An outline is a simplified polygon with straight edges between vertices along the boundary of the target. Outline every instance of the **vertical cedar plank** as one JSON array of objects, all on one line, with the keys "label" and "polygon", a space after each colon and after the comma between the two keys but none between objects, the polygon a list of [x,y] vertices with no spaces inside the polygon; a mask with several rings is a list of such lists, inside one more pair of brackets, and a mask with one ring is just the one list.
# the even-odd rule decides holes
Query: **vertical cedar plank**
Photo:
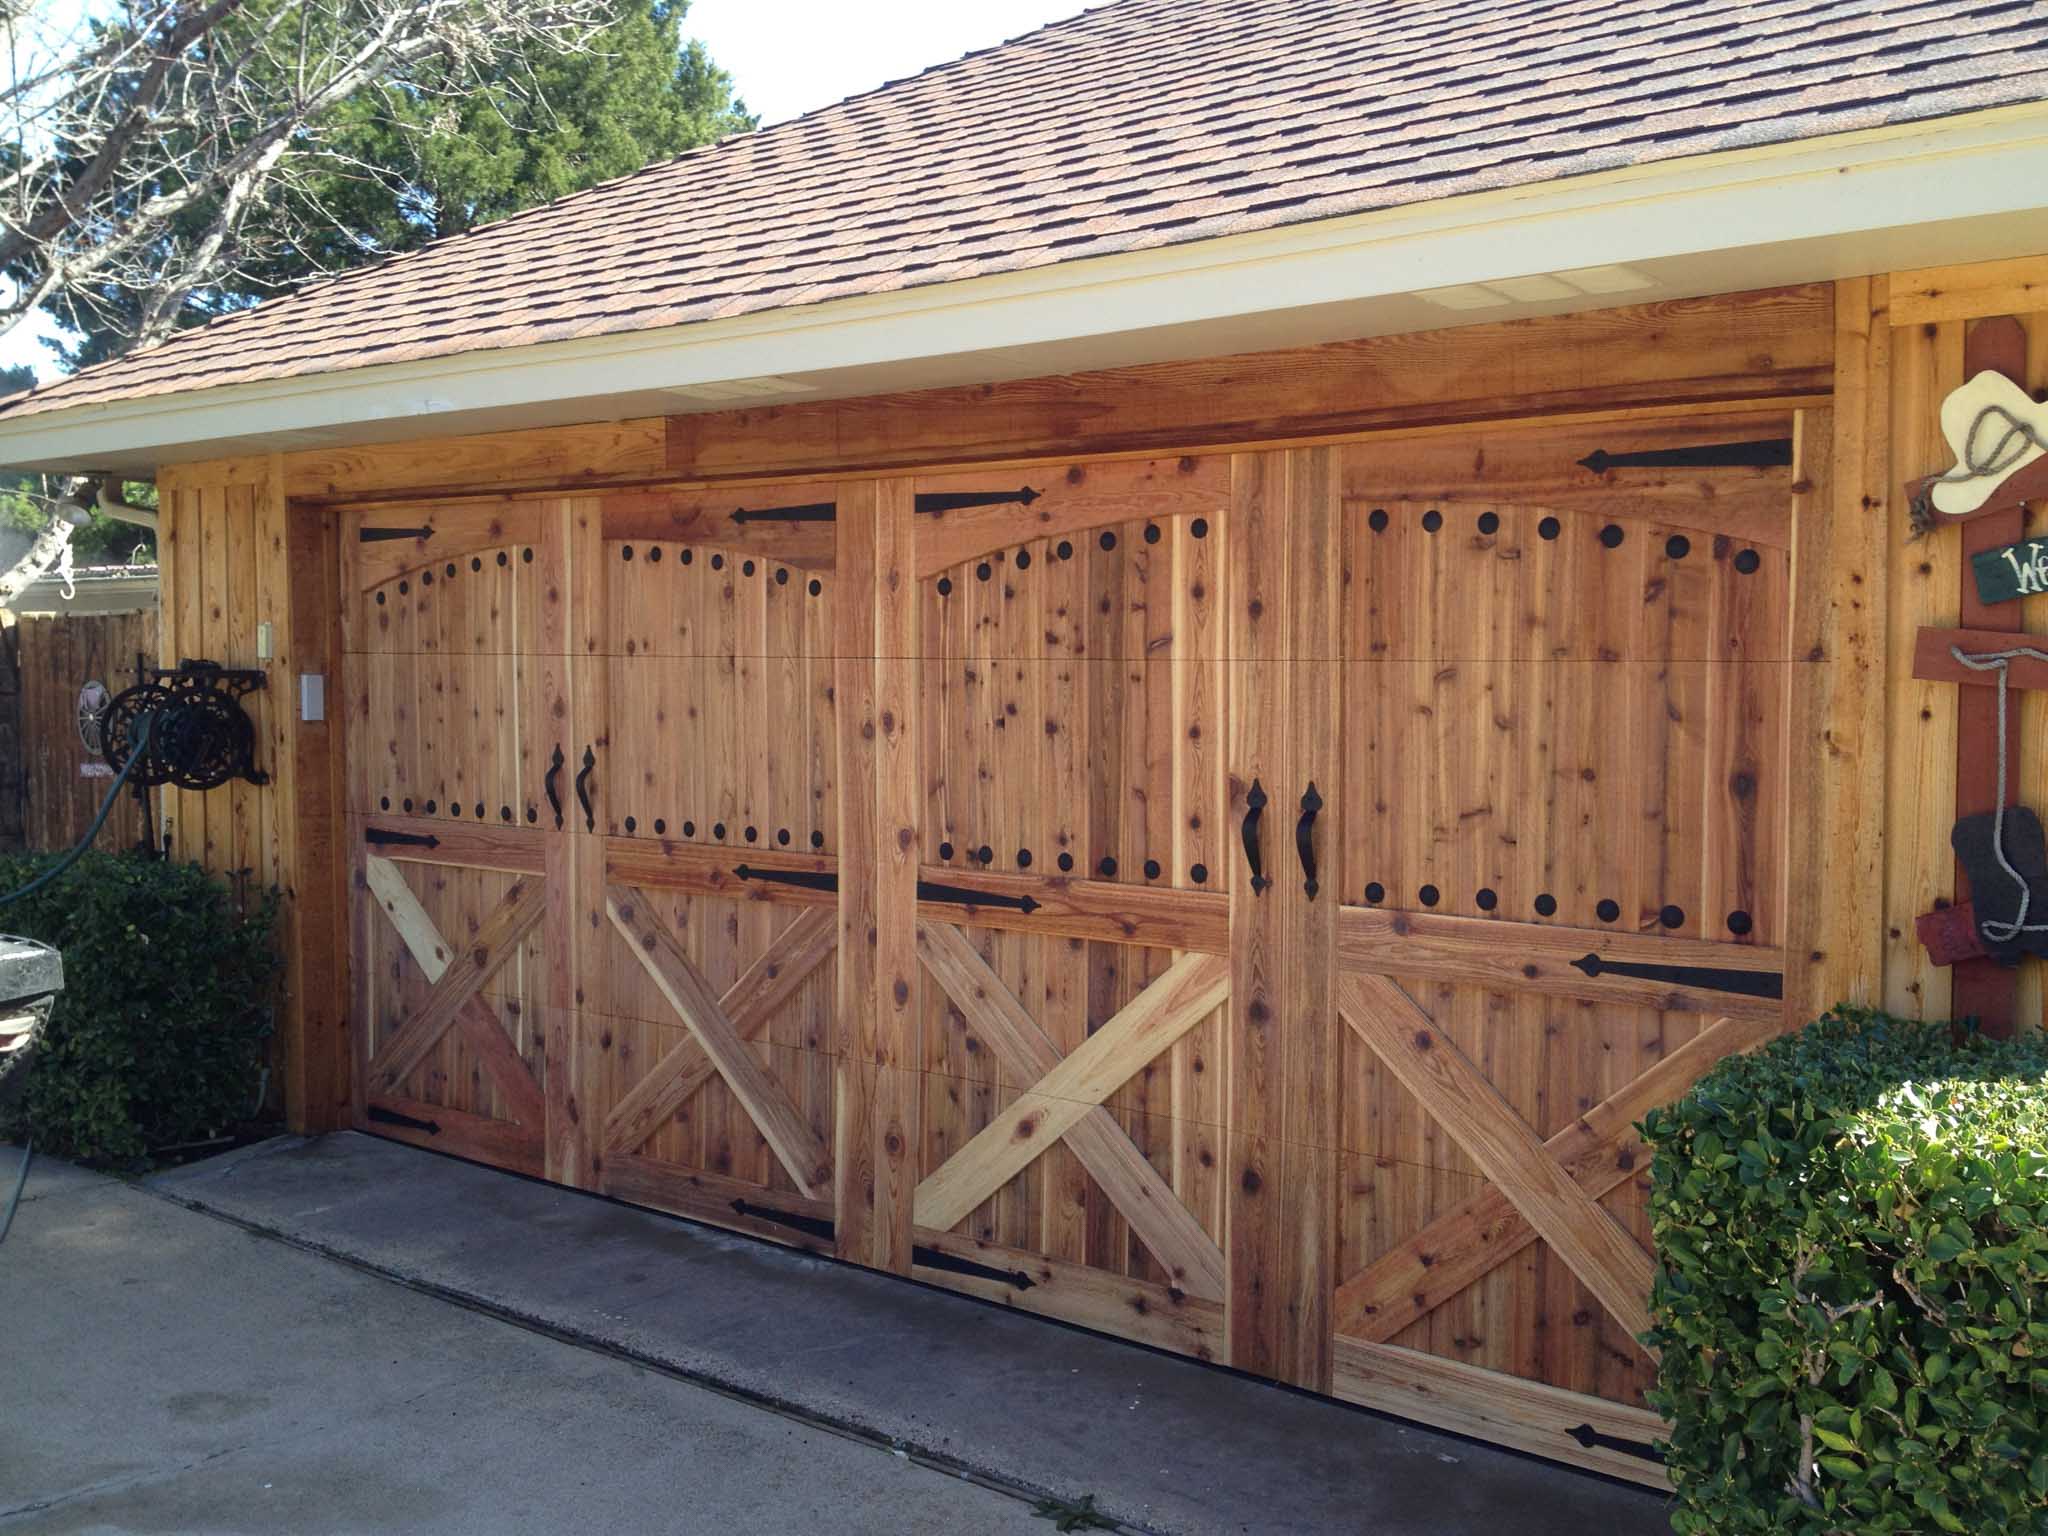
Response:
[{"label": "vertical cedar plank", "polygon": [[[549,1179],[577,1187],[598,1188],[598,1109],[592,1096],[595,1057],[586,1058],[582,1040],[585,1009],[601,989],[610,927],[604,904],[604,803],[609,762],[608,658],[603,655],[606,603],[600,504],[591,498],[574,498],[545,504],[537,547],[539,613],[532,616],[542,722],[537,722],[538,751],[528,758],[537,782],[519,787],[551,819],[541,782],[559,744],[565,765],[557,783],[564,803],[566,836],[545,836],[547,892],[544,952],[551,958],[540,1004],[546,1038],[543,1092],[545,1101],[544,1164]],[[589,833],[572,788],[586,746],[593,748],[599,763],[591,777],[593,802],[599,813],[599,834]]]},{"label": "vertical cedar plank", "polygon": [[835,658],[841,886],[838,970],[839,1074],[836,1150],[837,1245],[840,1256],[906,1274],[911,1264],[911,1202],[917,1175],[919,1071],[915,888],[919,855],[915,697],[917,658],[911,481],[893,480],[844,484],[838,490]]},{"label": "vertical cedar plank", "polygon": [[[1996,809],[1998,773],[1997,690],[1965,687],[1958,701],[1956,818]],[[2022,626],[2021,603],[1983,604],[1977,594],[1969,557],[2019,540],[2025,531],[2021,511],[2013,507],[1963,524],[1959,624],[1965,628],[2017,632]],[[1957,1018],[1977,1018],[1988,1035],[2009,1037],[2015,1025],[2016,971],[1989,958],[1960,961],[1954,968],[1952,1005]],[[2002,374],[2024,387],[2027,373],[2027,337],[2018,319],[2004,315],[1979,321],[1966,333],[1963,371],[1966,380],[1986,370]],[[2008,801],[2016,797],[2019,782],[2017,721],[2008,721],[2005,764]],[[1956,900],[1968,900],[1968,878],[1958,861],[1955,876]]]},{"label": "vertical cedar plank", "polygon": [[[1285,547],[1294,566],[1287,581],[1291,642],[1289,661],[1293,769],[1275,831],[1282,845],[1278,880],[1300,894],[1292,910],[1297,925],[1283,1021],[1285,1130],[1282,1286],[1287,1350],[1278,1373],[1297,1386],[1328,1393],[1332,1367],[1332,1299],[1339,1276],[1335,1273],[1342,1032],[1334,996],[1336,916],[1341,899],[1334,823],[1348,803],[1340,773],[1338,669],[1341,560],[1341,489],[1335,449],[1318,448],[1289,451]],[[1289,847],[1304,788],[1313,782],[1325,807],[1310,830],[1320,889],[1308,898],[1301,864]]]},{"label": "vertical cedar plank", "polygon": [[1888,771],[1885,721],[1891,525],[1889,394],[1891,335],[1887,279],[1881,276],[1837,283],[1835,391],[1831,410],[1801,411],[1797,423],[1790,622],[1791,758],[1785,835],[1792,844],[1780,872],[1786,887],[1775,903],[1784,916],[1788,1021],[1800,1023],[1839,1001],[1875,1003],[1883,980],[1883,897],[1886,861],[1884,818],[1870,811],[1883,804]]},{"label": "vertical cedar plank", "polygon": [[[1280,1378],[1289,1375],[1296,1350],[1288,1315],[1292,1272],[1284,1155],[1288,986],[1301,901],[1299,879],[1290,879],[1293,796],[1299,796],[1292,729],[1288,618],[1289,528],[1292,458],[1285,451],[1242,455],[1233,458],[1228,633],[1231,851],[1229,870],[1231,969],[1226,1234],[1228,1363],[1244,1370]],[[1248,795],[1255,781],[1268,796],[1258,836],[1263,872],[1272,884],[1255,893],[1242,842]]]},{"label": "vertical cedar plank", "polygon": [[[288,1126],[298,1133],[316,1133],[343,1127],[351,1116],[353,1051],[350,1036],[346,823],[342,815],[344,750],[338,602],[342,591],[339,516],[331,510],[292,507],[282,500],[282,469],[275,457],[261,489],[283,534],[274,551],[285,567],[275,578],[285,600],[272,683],[275,716],[282,724],[274,821],[287,899],[288,983],[293,991],[286,1019],[286,1105]],[[300,720],[296,678],[300,672],[323,674],[327,681],[326,721]],[[273,546],[265,542],[258,559],[273,558]]]}]

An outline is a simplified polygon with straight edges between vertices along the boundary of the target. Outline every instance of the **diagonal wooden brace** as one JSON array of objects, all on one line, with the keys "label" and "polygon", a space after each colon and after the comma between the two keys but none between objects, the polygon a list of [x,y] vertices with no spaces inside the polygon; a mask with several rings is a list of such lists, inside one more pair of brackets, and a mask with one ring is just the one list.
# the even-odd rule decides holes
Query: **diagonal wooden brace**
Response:
[{"label": "diagonal wooden brace", "polygon": [[[740,978],[719,998],[718,1004],[742,1039],[752,1040],[768,1020],[837,946],[838,928],[835,908],[817,907],[804,910],[771,943]],[[611,1110],[605,1124],[605,1149],[611,1153],[630,1153],[640,1148],[718,1073],[716,1066],[693,1036],[674,1045]]]},{"label": "diagonal wooden brace", "polygon": [[[1226,1267],[1220,1248],[1110,1113],[1099,1106],[1082,1116],[1066,1134],[1066,1143],[1182,1292],[1220,1302],[1226,1290]],[[978,1035],[991,1046],[1006,1070],[1041,1082],[1060,1062],[1060,1052],[1034,1018],[956,927],[934,921],[920,921],[918,939],[920,958]]]},{"label": "diagonal wooden brace", "polygon": [[1641,1246],[1553,1156],[1498,1090],[1399,984],[1386,977],[1353,975],[1339,978],[1339,1015],[1471,1157],[1488,1178],[1633,1337],[1649,1331],[1648,1300],[1655,1266]]},{"label": "diagonal wooden brace", "polygon": [[[519,946],[545,913],[545,883],[534,878],[517,881],[467,946],[457,949],[444,941],[390,861],[374,857],[366,860],[365,879],[433,987],[422,1007],[393,1034],[371,1065],[373,1090],[394,1093],[455,1022],[481,1010],[481,1017],[470,1017],[464,1035],[481,1045],[496,1078],[510,1077],[506,1055],[518,1060],[501,1028],[477,996],[483,985],[517,952]],[[484,1022],[505,1045],[500,1051],[480,1029]],[[528,1098],[523,1106],[538,1126],[541,1113]],[[524,1097],[516,1085],[511,1091],[514,1098]]]},{"label": "diagonal wooden brace", "polygon": [[[1489,1185],[1384,1253],[1337,1288],[1333,1312],[1336,1333],[1383,1344],[1537,1240],[1538,1234],[1501,1188]],[[1722,1018],[1543,1143],[1543,1150],[1596,1200],[1640,1172],[1646,1155],[1633,1126],[1649,1109],[1674,1100],[1721,1058],[1755,1048],[1782,1031],[1782,1024],[1743,1018]]]},{"label": "diagonal wooden brace", "polygon": [[944,1231],[952,1228],[1070,1130],[1145,1065],[1228,999],[1230,983],[1227,957],[1190,954],[1181,958],[1026,1092],[1019,1095],[979,1133],[917,1187],[914,1204],[915,1224]]},{"label": "diagonal wooden brace", "polygon": [[628,887],[610,883],[606,888],[607,912],[662,993],[679,1014],[800,1191],[808,1197],[820,1198],[832,1190],[831,1159],[820,1139],[773,1074],[739,1033],[700,973],[695,969],[668,927],[653,916],[653,899]]}]

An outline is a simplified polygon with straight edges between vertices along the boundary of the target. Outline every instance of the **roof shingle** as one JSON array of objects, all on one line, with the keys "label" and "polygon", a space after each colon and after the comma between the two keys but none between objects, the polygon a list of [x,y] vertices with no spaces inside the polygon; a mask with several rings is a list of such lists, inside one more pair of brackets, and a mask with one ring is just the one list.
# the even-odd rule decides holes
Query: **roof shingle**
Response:
[{"label": "roof shingle", "polygon": [[1122,0],[770,129],[723,142],[188,332],[152,351],[75,374],[7,404],[13,414],[661,327],[1025,269],[1688,156],[1906,122],[2048,97],[2048,5],[2012,0],[1417,0]]}]

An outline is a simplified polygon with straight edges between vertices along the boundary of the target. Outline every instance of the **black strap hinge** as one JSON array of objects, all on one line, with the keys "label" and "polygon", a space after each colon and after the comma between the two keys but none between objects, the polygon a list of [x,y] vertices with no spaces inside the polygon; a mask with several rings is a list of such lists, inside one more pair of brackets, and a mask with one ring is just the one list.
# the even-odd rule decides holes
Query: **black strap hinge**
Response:
[{"label": "black strap hinge", "polygon": [[1666,1460],[1654,1445],[1598,1432],[1589,1424],[1582,1424],[1565,1432],[1584,1449],[1601,1448],[1613,1450],[1644,1460],[1662,1465]]},{"label": "black strap hinge", "polygon": [[372,1122],[402,1127],[431,1135],[439,1135],[442,1129],[438,1122],[419,1118],[373,1104],[366,1108],[366,1118]]},{"label": "black strap hinge", "polygon": [[1692,990],[1710,990],[1776,1000],[1783,997],[1782,973],[1610,961],[1591,953],[1569,963],[1589,977],[1596,978],[1605,974],[1662,982]]},{"label": "black strap hinge", "polygon": [[915,512],[942,516],[946,512],[1001,505],[1030,505],[1043,493],[1027,486],[1010,491],[921,493],[915,496]]},{"label": "black strap hinge", "polygon": [[916,887],[916,899],[923,902],[955,903],[971,907],[1017,910],[1028,914],[1039,909],[1041,904],[1029,895],[1014,896],[989,893],[967,888],[920,880]]},{"label": "black strap hinge", "polygon": [[432,525],[418,527],[380,527],[366,526],[359,528],[359,541],[365,543],[411,540],[425,542],[433,536],[434,530]]},{"label": "black strap hinge", "polygon": [[736,509],[731,515],[731,520],[737,525],[743,526],[752,522],[780,521],[785,522],[836,522],[836,502],[824,502],[759,509]]},{"label": "black strap hinge", "polygon": [[1793,439],[1785,438],[1612,453],[1599,449],[1577,462],[1597,475],[1619,467],[1711,468],[1764,468],[1788,466],[1793,463]]},{"label": "black strap hinge", "polygon": [[391,845],[416,846],[430,848],[438,847],[439,841],[436,835],[401,832],[372,827],[365,830],[364,836],[367,843],[380,846]]}]

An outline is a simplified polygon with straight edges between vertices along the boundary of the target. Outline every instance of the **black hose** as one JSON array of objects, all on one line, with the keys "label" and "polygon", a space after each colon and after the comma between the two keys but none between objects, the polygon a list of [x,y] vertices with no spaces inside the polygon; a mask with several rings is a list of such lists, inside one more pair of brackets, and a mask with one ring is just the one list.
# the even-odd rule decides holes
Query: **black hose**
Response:
[{"label": "black hose", "polygon": [[91,825],[81,841],[58,862],[15,891],[0,896],[1,907],[32,894],[55,879],[78,861],[91,846],[102,829],[120,792],[125,785],[132,770],[147,750],[156,718],[155,711],[140,716],[135,746],[113,782]]}]

